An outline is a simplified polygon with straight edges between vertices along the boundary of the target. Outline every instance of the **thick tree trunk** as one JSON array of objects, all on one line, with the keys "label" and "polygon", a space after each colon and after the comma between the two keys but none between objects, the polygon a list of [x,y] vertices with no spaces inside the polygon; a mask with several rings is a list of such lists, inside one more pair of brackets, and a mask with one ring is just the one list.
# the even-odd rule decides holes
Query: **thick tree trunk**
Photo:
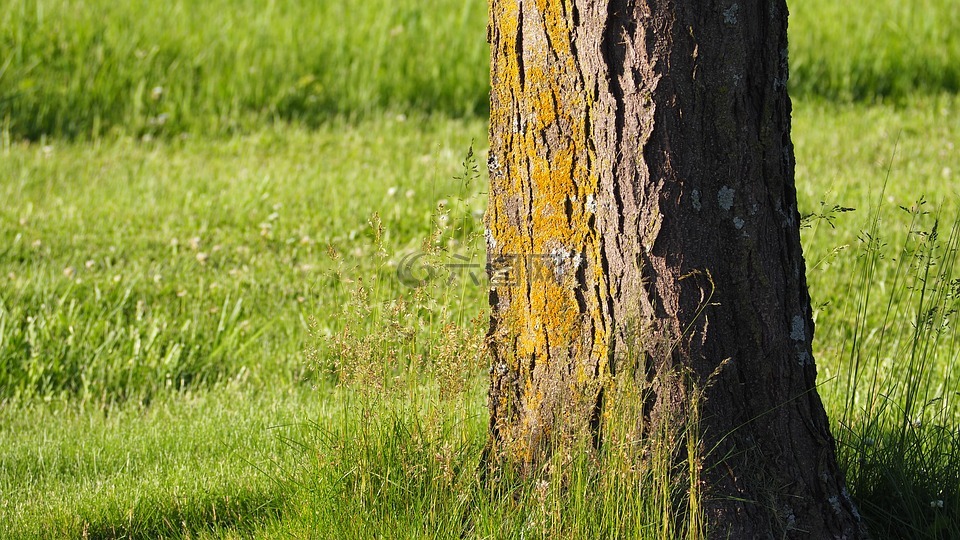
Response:
[{"label": "thick tree trunk", "polygon": [[489,36],[492,54],[490,197],[486,232],[491,273],[491,460],[533,470],[562,445],[577,441],[601,445],[610,384],[619,373],[636,372],[647,386],[637,423],[648,437],[659,420],[690,420],[691,388],[699,389],[706,514],[714,538],[862,538],[865,534],[838,468],[828,421],[815,387],[816,371],[811,353],[813,325],[800,244],[787,90],[786,6],[784,0],[491,0]]}]

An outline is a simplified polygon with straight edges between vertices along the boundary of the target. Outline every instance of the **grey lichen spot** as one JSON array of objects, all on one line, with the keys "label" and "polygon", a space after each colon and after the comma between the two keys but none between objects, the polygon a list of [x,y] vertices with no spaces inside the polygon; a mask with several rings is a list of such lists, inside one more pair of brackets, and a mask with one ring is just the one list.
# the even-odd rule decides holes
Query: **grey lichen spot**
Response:
[{"label": "grey lichen spot", "polygon": [[781,513],[784,517],[786,524],[786,530],[790,531],[796,529],[796,523],[797,519],[794,510],[789,506],[784,506]]},{"label": "grey lichen spot", "polygon": [[791,228],[796,225],[796,220],[794,216],[791,211],[788,211],[783,213],[785,217],[783,224],[783,227]]},{"label": "grey lichen spot", "polygon": [[522,118],[522,132],[525,133],[529,125],[536,125],[538,121],[538,114],[535,110],[530,112],[529,117]]},{"label": "grey lichen spot", "polygon": [[490,228],[486,228],[484,234],[488,250],[493,250],[497,247],[497,243],[496,239],[493,234],[492,230]]},{"label": "grey lichen spot", "polygon": [[745,224],[744,220],[739,217],[734,217],[733,219],[733,223],[736,229],[740,230],[741,229],[742,229]]},{"label": "grey lichen spot", "polygon": [[834,512],[839,516],[842,512],[842,507],[839,500],[838,496],[831,496],[828,500]]},{"label": "grey lichen spot", "polygon": [[780,68],[785,77],[789,77],[788,55],[789,55],[787,47],[780,50]]},{"label": "grey lichen spot", "polygon": [[802,316],[798,315],[795,315],[792,320],[791,328],[791,332],[790,336],[792,340],[797,341],[804,341],[806,336],[805,327],[805,322]]},{"label": "grey lichen spot", "polygon": [[718,201],[721,208],[728,211],[732,208],[734,200],[735,190],[727,186],[722,186],[718,193]]},{"label": "grey lichen spot", "polygon": [[593,194],[589,194],[586,198],[585,205],[586,210],[591,213],[596,213],[597,206],[595,198]]},{"label": "grey lichen spot", "polygon": [[564,275],[570,272],[576,272],[583,261],[582,255],[577,252],[569,252],[559,246],[550,252],[549,256],[553,264],[554,275],[559,279]]},{"label": "grey lichen spot", "polygon": [[862,517],[858,510],[858,509],[846,487],[843,487],[841,493],[841,494],[851,508],[851,512],[857,521],[861,521]]},{"label": "grey lichen spot", "polygon": [[549,255],[554,265],[555,269],[561,267],[569,257],[569,255],[566,250],[565,250],[560,247],[552,249]]},{"label": "grey lichen spot", "polygon": [[498,161],[497,156],[491,153],[488,157],[488,161],[487,162],[489,174],[493,176],[497,177],[501,175],[500,165]]},{"label": "grey lichen spot", "polygon": [[724,23],[732,26],[737,24],[737,15],[739,8],[739,4],[735,3],[723,11]]},{"label": "grey lichen spot", "polygon": [[581,253],[576,253],[571,257],[572,267],[574,271],[578,270],[581,265],[583,261],[583,257]]},{"label": "grey lichen spot", "polygon": [[813,362],[811,355],[805,351],[800,351],[797,355],[797,362],[801,367],[811,365]]},{"label": "grey lichen spot", "polygon": [[701,196],[701,192],[695,188],[691,194],[692,203],[694,210],[699,212],[702,208]]}]

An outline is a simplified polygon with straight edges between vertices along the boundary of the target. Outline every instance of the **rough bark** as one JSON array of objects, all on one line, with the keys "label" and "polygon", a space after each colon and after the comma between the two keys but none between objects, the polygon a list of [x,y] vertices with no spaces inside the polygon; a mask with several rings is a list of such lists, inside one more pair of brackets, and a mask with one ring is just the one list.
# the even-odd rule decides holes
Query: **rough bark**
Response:
[{"label": "rough bark", "polygon": [[816,373],[811,347],[813,324],[800,242],[787,81],[786,9],[785,0],[491,0],[489,36],[492,58],[490,193],[486,236],[491,272],[491,459],[532,470],[567,440],[603,445],[604,393],[619,371],[635,370],[648,386],[638,423],[641,431],[663,418],[689,419],[691,385],[703,390],[699,426],[704,442],[705,508],[712,535],[718,538],[858,538],[866,536],[838,468],[828,421],[815,387]]}]

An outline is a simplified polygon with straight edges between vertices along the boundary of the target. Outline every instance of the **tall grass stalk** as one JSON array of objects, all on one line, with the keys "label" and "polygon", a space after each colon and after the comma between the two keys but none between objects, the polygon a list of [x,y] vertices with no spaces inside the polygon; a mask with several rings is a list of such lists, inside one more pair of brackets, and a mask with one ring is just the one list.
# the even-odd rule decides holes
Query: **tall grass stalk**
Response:
[{"label": "tall grass stalk", "polygon": [[879,209],[872,219],[870,229],[862,233],[856,278],[851,287],[854,328],[841,370],[844,379],[837,391],[843,398],[843,405],[835,415],[840,426],[837,434],[841,460],[850,487],[876,535],[886,538],[954,538],[960,534],[960,432],[957,428],[960,411],[957,389],[960,385],[955,371],[960,343],[958,312],[960,308],[960,282],[955,267],[960,249],[960,213],[945,220],[942,210],[930,211],[922,198],[915,205],[898,210],[910,214],[910,228],[902,237],[890,263],[892,274],[879,273],[880,262],[890,255]]}]

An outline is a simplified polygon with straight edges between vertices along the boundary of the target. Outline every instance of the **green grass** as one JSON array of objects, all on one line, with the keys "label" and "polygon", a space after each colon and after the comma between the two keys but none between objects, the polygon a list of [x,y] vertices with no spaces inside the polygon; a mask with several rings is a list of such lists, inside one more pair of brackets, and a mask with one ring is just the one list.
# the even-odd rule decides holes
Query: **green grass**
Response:
[{"label": "green grass", "polygon": [[[297,121],[313,126],[336,117],[374,116],[385,108],[399,112],[436,113],[460,117],[483,117],[488,107],[488,51],[485,39],[486,3],[480,0],[432,2],[428,7],[412,1],[366,0],[359,2],[277,2],[269,0],[228,0],[160,2],[92,0],[8,0],[0,10],[0,126],[18,138],[41,140],[45,135],[91,138],[110,132],[172,136],[183,132],[217,134],[255,131],[264,121]],[[793,0],[790,29],[792,69],[791,88],[795,95],[860,100],[891,99],[900,101],[913,94],[960,91],[960,18],[952,0],[887,0],[851,5],[822,0]]]},{"label": "green grass", "polygon": [[[497,493],[481,485],[475,473],[486,431],[483,367],[475,355],[484,327],[485,288],[470,279],[480,266],[452,271],[448,263],[481,263],[487,90],[485,3],[444,1],[425,8],[412,2],[292,3],[245,0],[170,3],[45,0],[10,0],[0,8],[0,446],[0,538],[152,538],[475,537],[480,538],[697,537],[697,516],[685,487],[665,469],[635,470],[635,455],[610,451],[597,463],[575,458],[564,464],[568,483],[505,480]],[[791,1],[791,59],[798,188],[810,287],[816,309],[819,380],[852,492],[878,538],[955,538],[960,536],[960,377],[957,372],[960,277],[956,271],[960,190],[960,66],[960,14],[949,0],[885,1],[853,6],[814,0]],[[417,289],[401,284],[398,275],[433,278]],[[672,528],[685,512],[687,531]]]},{"label": "green grass", "polygon": [[[483,290],[464,276],[448,285],[442,249],[469,254],[482,201],[482,177],[465,188],[463,160],[471,140],[483,140],[484,122],[427,117],[342,123],[314,130],[275,126],[245,136],[144,141],[121,136],[92,143],[53,141],[46,146],[14,141],[0,149],[3,251],[0,255],[0,362],[3,448],[0,517],[6,537],[78,536],[84,528],[103,537],[273,537],[325,529],[359,537],[376,530],[399,538],[467,528],[478,537],[518,537],[539,524],[573,537],[623,527],[655,538],[671,506],[645,506],[632,524],[620,523],[611,486],[590,464],[580,464],[580,496],[560,497],[534,483],[519,486],[518,498],[487,500],[472,474],[485,433],[481,372],[466,362],[444,372],[442,359],[465,356],[443,348],[484,330],[465,321],[484,306]],[[948,537],[958,531],[956,373],[952,278],[928,283],[938,287],[944,331],[916,336],[917,276],[933,252],[938,272],[957,256],[947,243],[955,216],[958,127],[940,120],[960,113],[956,97],[914,99],[908,108],[797,102],[795,120],[801,212],[821,212],[820,200],[858,210],[813,220],[804,232],[811,290],[818,309],[816,349],[824,397],[841,441],[841,453],[863,513],[894,535],[918,538]],[[430,237],[437,280],[419,291],[401,286],[394,275],[404,253],[419,251]],[[907,230],[930,231],[936,216],[905,212],[922,193],[941,208],[940,248],[931,253],[928,237]],[[638,477],[629,492],[645,504],[673,500],[670,490],[648,502],[654,480]],[[908,387],[930,394],[915,403],[907,425],[899,410]],[[921,365],[896,362],[914,342],[928,346]],[[858,351],[862,381],[852,401],[847,374]],[[879,228],[872,211],[889,170]],[[436,385],[468,392],[451,396],[418,387]],[[865,230],[889,245],[859,242]],[[379,243],[370,221],[375,212],[383,229]],[[863,283],[864,262],[882,252]],[[867,308],[856,304],[869,289],[875,298]],[[895,316],[883,317],[893,293]],[[399,474],[413,484],[382,481]],[[292,432],[266,429],[294,422]],[[430,473],[403,476],[404,467]],[[395,374],[408,374],[397,392]],[[591,518],[584,508],[607,508]],[[344,522],[342,509],[359,518]]]},{"label": "green grass", "polygon": [[[910,106],[838,107],[820,104],[798,108],[795,127],[801,209],[830,217],[810,220],[804,235],[810,289],[817,312],[816,350],[821,388],[840,448],[840,459],[850,487],[878,538],[951,538],[960,533],[960,414],[957,363],[960,272],[955,269],[960,247],[960,193],[956,173],[960,158],[954,149],[960,139],[958,128],[946,120],[954,114],[956,98],[941,96],[911,100]],[[859,208],[854,214],[830,212],[834,205]]]},{"label": "green grass", "polygon": [[46,134],[89,137],[119,129],[127,133],[176,134],[184,131],[226,133],[248,129],[270,120],[293,120],[315,124],[336,115],[368,115],[385,107],[399,110],[467,115],[485,111],[488,73],[485,34],[485,3],[480,0],[432,2],[429,7],[413,2],[366,0],[362,2],[284,2],[245,0],[179,1],[172,3],[96,0],[9,0],[0,10],[0,122],[17,136],[37,139]]},{"label": "green grass", "polygon": [[960,35],[956,30],[960,25],[960,13],[952,0],[891,0],[843,3],[826,0],[789,0],[791,12],[790,33],[791,89],[794,95],[815,96],[845,100],[861,100],[890,99],[897,101],[917,93],[957,92],[960,88]]},{"label": "green grass", "polygon": [[56,400],[5,408],[0,413],[0,442],[5,450],[0,458],[0,490],[3,494],[0,535],[5,538],[152,538],[176,536],[213,537],[253,533],[281,516],[288,496],[273,479],[301,457],[277,436],[286,430],[274,427],[310,415],[330,414],[335,404],[317,401],[313,392],[288,390],[266,392],[233,386],[210,392],[169,395],[146,406],[133,404],[107,410],[94,406]]},{"label": "green grass", "polygon": [[[304,377],[303,340],[315,318],[321,332],[328,332],[333,322],[327,315],[343,298],[328,247],[342,252],[341,272],[368,274],[381,263],[372,247],[369,219],[378,210],[396,256],[418,248],[439,198],[454,191],[457,168],[471,139],[484,136],[481,124],[418,119],[403,122],[389,121],[357,127],[342,124],[314,133],[299,129],[269,130],[226,141],[193,140],[146,143],[127,138],[94,145],[17,143],[2,150],[0,196],[9,203],[0,208],[0,237],[5,239],[0,255],[0,398],[60,394],[104,401],[147,397],[159,390],[236,379],[292,381]],[[392,278],[386,285],[400,288]]]},{"label": "green grass", "polygon": [[290,513],[280,529],[307,537],[318,532],[335,538],[649,538],[697,538],[694,527],[675,536],[674,502],[685,498],[684,484],[672,485],[657,481],[670,475],[667,461],[649,460],[650,469],[635,466],[646,447],[624,441],[610,441],[605,451],[594,460],[586,454],[553,457],[552,468],[563,468],[564,474],[522,480],[505,471],[491,488],[478,475],[478,465],[485,440],[487,426],[482,383],[469,386],[452,400],[439,398],[436,388],[429,386],[404,390],[403,397],[358,399],[345,416],[318,423],[299,440],[316,460],[293,477],[302,487],[298,509]]}]

